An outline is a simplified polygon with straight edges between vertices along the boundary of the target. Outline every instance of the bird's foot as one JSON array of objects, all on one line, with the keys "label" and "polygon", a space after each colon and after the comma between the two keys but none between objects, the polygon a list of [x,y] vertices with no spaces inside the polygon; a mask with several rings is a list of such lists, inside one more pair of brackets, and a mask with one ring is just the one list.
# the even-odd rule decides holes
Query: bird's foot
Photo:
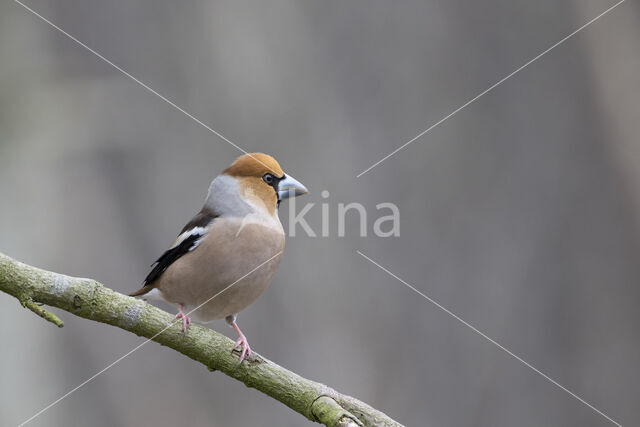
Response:
[{"label": "bird's foot", "polygon": [[238,335],[238,338],[232,351],[240,347],[240,356],[238,364],[239,366],[245,358],[251,355],[251,349],[249,345],[248,340],[239,328],[236,322],[236,315],[226,316],[227,323],[235,330]]},{"label": "bird's foot", "polygon": [[240,357],[238,364],[238,365],[242,363],[242,362],[245,358],[246,355],[247,357],[251,355],[251,349],[249,345],[248,341],[245,336],[241,333],[235,344],[235,345],[234,349],[239,348],[240,348],[241,352]]},{"label": "bird's foot", "polygon": [[191,318],[188,317],[183,311],[183,307],[181,304],[179,307],[179,312],[175,315],[175,319],[182,319],[182,330],[185,334],[188,326],[191,322]]}]

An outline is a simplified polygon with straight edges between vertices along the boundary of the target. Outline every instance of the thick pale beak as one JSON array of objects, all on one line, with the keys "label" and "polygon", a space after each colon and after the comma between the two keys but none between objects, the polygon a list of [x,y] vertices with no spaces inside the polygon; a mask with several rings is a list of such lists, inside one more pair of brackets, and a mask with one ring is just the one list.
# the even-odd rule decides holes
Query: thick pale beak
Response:
[{"label": "thick pale beak", "polygon": [[278,192],[279,200],[283,200],[292,197],[296,197],[308,193],[307,188],[298,181],[291,176],[285,175],[283,179],[279,182],[278,187]]}]

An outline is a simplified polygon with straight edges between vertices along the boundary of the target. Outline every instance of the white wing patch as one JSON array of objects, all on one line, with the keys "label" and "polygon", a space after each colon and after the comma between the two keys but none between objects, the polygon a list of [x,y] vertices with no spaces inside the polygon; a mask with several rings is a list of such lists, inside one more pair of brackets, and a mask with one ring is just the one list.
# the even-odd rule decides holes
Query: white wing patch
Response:
[{"label": "white wing patch", "polygon": [[197,248],[201,242],[204,238],[204,233],[199,239],[195,241],[191,247],[189,248],[189,252],[190,252]]},{"label": "white wing patch", "polygon": [[175,248],[188,238],[192,236],[200,236],[189,249],[190,252],[197,247],[206,233],[210,227],[204,227],[196,226],[190,230],[186,231],[178,236],[176,240],[169,249]]}]

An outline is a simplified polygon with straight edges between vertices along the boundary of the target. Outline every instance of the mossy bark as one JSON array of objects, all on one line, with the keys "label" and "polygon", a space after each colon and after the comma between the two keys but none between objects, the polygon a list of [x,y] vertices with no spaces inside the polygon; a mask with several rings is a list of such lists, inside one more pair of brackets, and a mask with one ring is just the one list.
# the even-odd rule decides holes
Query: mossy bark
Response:
[{"label": "mossy bark", "polygon": [[116,292],[91,279],[77,278],[39,269],[14,260],[0,252],[0,290],[17,298],[23,306],[61,328],[64,324],[57,316],[41,307],[42,304],[59,308],[80,317],[115,326],[169,347],[202,364],[212,371],[219,371],[279,401],[311,420],[330,426],[401,426],[385,414],[352,397],[344,395],[325,385],[304,378],[254,353],[238,366],[238,355],[233,349],[234,343],[228,338],[212,330],[197,324],[191,324],[186,334],[181,332],[181,323],[175,321],[174,316],[147,303]]}]

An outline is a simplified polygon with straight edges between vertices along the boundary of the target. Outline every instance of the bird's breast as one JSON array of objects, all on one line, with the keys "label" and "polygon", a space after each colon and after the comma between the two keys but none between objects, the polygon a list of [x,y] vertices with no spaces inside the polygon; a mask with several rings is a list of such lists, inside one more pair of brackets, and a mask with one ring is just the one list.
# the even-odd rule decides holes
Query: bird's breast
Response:
[{"label": "bird's breast", "polygon": [[249,214],[241,218],[217,218],[196,249],[180,258],[167,269],[159,281],[158,287],[164,299],[171,303],[184,305],[186,309],[192,309],[205,304],[193,314],[196,320],[209,321],[238,313],[254,301],[269,285],[278,266],[284,249],[285,237],[280,221],[276,223],[263,216]]}]

